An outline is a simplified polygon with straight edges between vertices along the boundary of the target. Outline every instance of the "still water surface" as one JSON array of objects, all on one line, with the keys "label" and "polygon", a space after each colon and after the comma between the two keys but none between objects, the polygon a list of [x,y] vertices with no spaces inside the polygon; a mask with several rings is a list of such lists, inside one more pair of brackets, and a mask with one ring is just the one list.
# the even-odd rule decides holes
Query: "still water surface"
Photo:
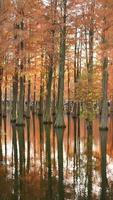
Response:
[{"label": "still water surface", "polygon": [[113,200],[113,118],[109,118],[109,131],[99,132],[99,124],[98,119],[94,120],[93,125],[93,131],[87,131],[86,122],[80,119],[74,120],[71,117],[65,116],[66,130],[58,129],[54,130],[53,125],[43,125],[42,118],[35,116],[31,116],[31,119],[25,120],[25,127],[20,127],[16,128],[15,125],[11,125],[9,118],[0,120],[0,196],[0,200],[72,200]]}]

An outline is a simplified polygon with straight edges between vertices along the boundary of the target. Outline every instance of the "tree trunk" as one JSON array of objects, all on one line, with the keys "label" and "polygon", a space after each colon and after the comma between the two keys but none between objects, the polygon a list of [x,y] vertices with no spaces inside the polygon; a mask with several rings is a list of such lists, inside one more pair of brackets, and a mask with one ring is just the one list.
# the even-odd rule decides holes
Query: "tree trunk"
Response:
[{"label": "tree trunk", "polygon": [[34,83],[34,95],[33,102],[33,106],[32,111],[34,115],[36,111],[36,76],[35,74]]},{"label": "tree trunk", "polygon": [[4,68],[0,67],[0,116],[2,116],[2,83],[3,73],[3,69]]},{"label": "tree trunk", "polygon": [[49,73],[47,83],[47,90],[46,103],[45,110],[44,119],[44,123],[51,123],[51,94],[52,80],[53,68],[52,67],[54,66],[51,66],[49,70]]},{"label": "tree trunk", "polygon": [[103,65],[102,80],[102,108],[101,113],[100,128],[102,130],[107,130],[108,128],[108,100],[107,96],[108,80],[108,73],[107,69],[108,65],[108,59],[106,58],[105,57]]},{"label": "tree trunk", "polygon": [[24,125],[24,115],[23,117],[24,113],[24,109],[23,111],[24,105],[23,106],[24,102],[24,79],[21,75],[20,80],[20,92],[19,97],[18,108],[18,112],[17,123],[15,124],[22,126],[20,125]]},{"label": "tree trunk", "polygon": [[12,107],[11,118],[11,122],[16,122],[16,117],[17,107],[17,103],[18,89],[18,74],[16,71],[15,74],[13,77],[13,94]]},{"label": "tree trunk", "polygon": [[5,78],[6,83],[5,88],[4,101],[4,106],[3,117],[6,117],[7,115],[7,74]]},{"label": "tree trunk", "polygon": [[31,89],[30,80],[28,80],[28,88],[27,101],[27,106],[26,117],[29,118],[30,118],[30,93]]},{"label": "tree trunk", "polygon": [[57,111],[56,116],[55,127],[65,127],[64,118],[63,113],[64,115],[63,109],[64,111],[64,104],[63,106],[64,102],[64,72],[65,60],[66,44],[66,8],[67,0],[63,0],[63,21],[64,25],[61,31],[60,46],[60,55],[59,72],[58,89],[58,94]]}]

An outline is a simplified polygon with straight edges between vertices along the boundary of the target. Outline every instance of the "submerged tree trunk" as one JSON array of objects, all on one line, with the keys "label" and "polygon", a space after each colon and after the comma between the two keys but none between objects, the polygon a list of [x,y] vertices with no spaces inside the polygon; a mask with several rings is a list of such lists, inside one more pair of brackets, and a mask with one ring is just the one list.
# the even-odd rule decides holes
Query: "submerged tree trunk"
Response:
[{"label": "submerged tree trunk", "polygon": [[67,0],[63,0],[63,25],[64,23],[62,30],[61,28],[60,49],[60,56],[59,71],[58,88],[58,95],[57,110],[55,123],[55,127],[65,127],[64,118],[63,113],[64,107],[63,103],[64,105],[64,74],[65,60],[66,44],[66,14]]}]

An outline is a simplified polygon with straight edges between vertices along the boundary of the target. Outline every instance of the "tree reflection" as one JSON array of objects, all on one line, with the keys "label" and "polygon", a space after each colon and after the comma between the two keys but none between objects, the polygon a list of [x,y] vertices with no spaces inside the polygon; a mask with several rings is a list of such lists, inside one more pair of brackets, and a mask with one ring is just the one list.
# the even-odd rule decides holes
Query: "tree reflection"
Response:
[{"label": "tree reflection", "polygon": [[36,131],[36,127],[35,120],[35,116],[36,115],[32,114],[33,126],[33,133],[34,143],[33,141],[34,145],[33,143],[34,149],[34,164],[36,164],[36,137],[35,139]]},{"label": "tree reflection", "polygon": [[2,118],[0,114],[0,164],[3,160],[3,156],[2,149],[2,133],[3,135],[2,130]]},{"label": "tree reflection", "polygon": [[12,138],[13,142],[12,140],[13,145],[13,149],[14,161],[14,189],[13,200],[17,200],[18,198],[18,154],[17,143],[17,139],[16,128],[15,124],[12,124]]},{"label": "tree reflection", "polygon": [[[76,139],[76,182],[78,186],[79,190],[81,189],[79,188],[80,186],[79,182],[80,174],[80,117],[78,117],[77,120],[77,125],[76,130],[77,128]],[[80,191],[77,192],[79,193]]]},{"label": "tree reflection", "polygon": [[100,133],[101,149],[101,194],[100,199],[102,200],[106,200],[107,198],[107,189],[108,183],[106,173],[106,163],[107,165],[106,158],[107,142],[107,136],[108,132],[104,130],[102,131],[101,129]]},{"label": "tree reflection", "polygon": [[5,117],[3,118],[4,122],[4,132],[5,146],[5,167],[7,171],[7,118]]},{"label": "tree reflection", "polygon": [[93,132],[91,127],[91,123],[89,128],[88,126],[87,129],[87,171],[88,185],[87,184],[88,190],[88,198],[86,199],[91,200],[92,198],[92,172],[93,174],[92,165],[92,153],[93,155],[92,148],[92,144]]},{"label": "tree reflection", "polygon": [[39,116],[38,120],[39,118],[39,127],[40,141],[40,157],[41,171],[41,175],[42,177],[43,169],[42,165],[43,153],[43,141],[44,143],[43,138],[43,121],[42,116]]},{"label": "tree reflection", "polygon": [[70,115],[68,115],[68,121],[67,134],[67,169],[68,171],[68,166],[69,152],[69,143],[70,139],[69,141],[70,131]]},{"label": "tree reflection", "polygon": [[58,150],[58,167],[59,181],[58,185],[59,195],[59,200],[64,200],[64,181],[63,166],[63,129],[59,128],[60,129],[56,129],[57,138]]},{"label": "tree reflection", "polygon": [[21,176],[25,174],[25,146],[24,131],[24,127],[22,126],[18,126],[17,128],[18,132],[18,136],[19,150],[19,162],[20,168],[19,166],[20,174]]},{"label": "tree reflection", "polygon": [[46,139],[46,161],[48,173],[48,190],[47,197],[45,197],[49,200],[52,199],[52,181],[51,172],[52,174],[51,169],[51,151],[50,138],[50,134],[51,126],[49,125],[45,125]]},{"label": "tree reflection", "polygon": [[75,199],[76,195],[75,189],[76,181],[76,169],[75,171],[76,163],[76,119],[75,117],[73,122],[74,124],[74,145],[73,158],[73,186],[74,194],[73,198]]},{"label": "tree reflection", "polygon": [[27,118],[27,171],[29,174],[30,166],[30,120],[31,119]]}]

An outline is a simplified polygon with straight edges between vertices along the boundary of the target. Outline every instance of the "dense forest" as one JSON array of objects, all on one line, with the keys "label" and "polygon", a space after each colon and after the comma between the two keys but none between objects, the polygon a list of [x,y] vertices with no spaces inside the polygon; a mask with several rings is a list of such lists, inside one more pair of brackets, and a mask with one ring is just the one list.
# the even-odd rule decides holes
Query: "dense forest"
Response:
[{"label": "dense forest", "polygon": [[64,118],[64,104],[67,107],[66,112],[73,115],[73,117],[83,114],[88,123],[88,126],[92,126],[92,120],[94,116],[99,114],[101,115],[100,124],[100,129],[107,129],[108,109],[109,104],[111,108],[111,113],[113,110],[113,96],[112,77],[109,76],[112,74],[112,41],[113,29],[112,20],[113,22],[112,11],[113,5],[112,1],[104,0],[95,1],[97,0],[86,1],[77,0],[57,0],[44,2],[35,0],[31,1],[19,0],[15,1],[5,0],[6,1],[1,0],[0,3],[0,75],[0,115],[6,118],[7,112],[7,104],[10,104],[11,121],[16,123],[18,125],[24,125],[24,117],[30,118],[30,109],[32,106],[32,112],[43,116],[43,123],[52,123],[52,115],[55,115],[54,127],[65,127]]},{"label": "dense forest", "polygon": [[[3,200],[68,200],[97,200],[112,199],[113,189],[113,181],[111,177],[113,173],[113,133],[113,33],[113,0],[7,0],[0,0],[0,189],[0,199]],[[8,191],[5,194],[5,185]]]}]

